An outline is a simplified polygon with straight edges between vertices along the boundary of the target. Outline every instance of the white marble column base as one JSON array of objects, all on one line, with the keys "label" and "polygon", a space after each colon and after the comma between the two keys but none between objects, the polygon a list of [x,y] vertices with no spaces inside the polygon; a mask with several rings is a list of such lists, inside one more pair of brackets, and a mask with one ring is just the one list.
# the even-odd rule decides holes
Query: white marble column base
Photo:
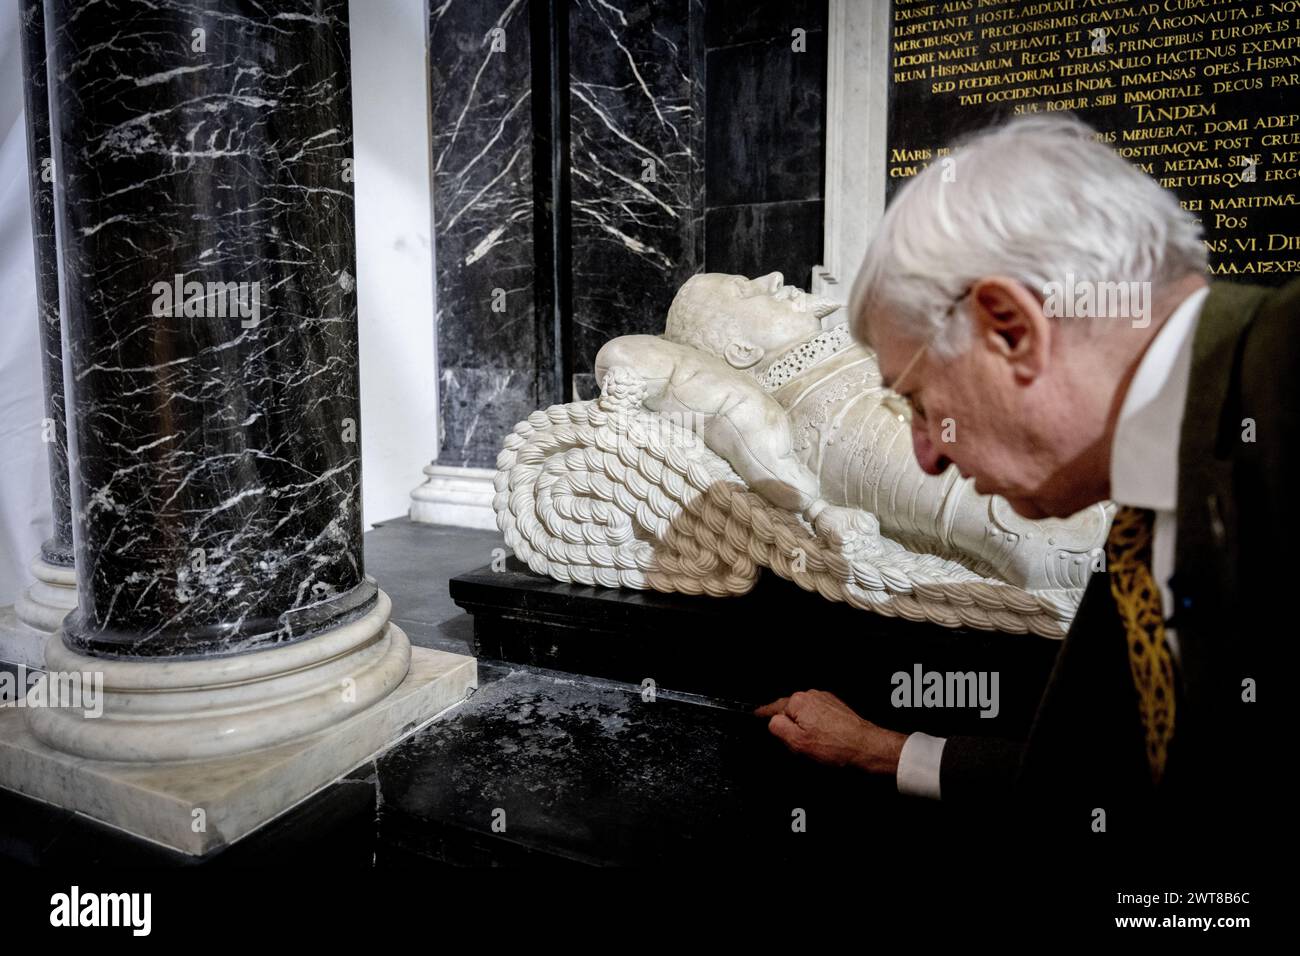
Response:
[{"label": "white marble column base", "polygon": [[424,467],[425,482],[411,492],[410,519],[417,522],[491,530],[497,530],[496,517],[492,502],[495,493],[494,480],[496,472],[492,469],[451,467],[431,464]]},{"label": "white marble column base", "polygon": [[14,605],[0,608],[0,660],[29,667],[44,667],[45,645],[50,635],[60,627],[64,618],[77,604],[75,568],[49,565],[38,555],[29,564],[34,581],[21,594]]},{"label": "white marble column base", "polygon": [[0,707],[0,786],[56,806],[70,809],[135,835],[191,855],[204,855],[233,843],[371,759],[462,700],[477,683],[476,661],[473,657],[413,647],[406,679],[377,703],[335,725],[277,746],[227,757],[178,763],[115,762],[91,760],[55,750],[34,737],[27,724],[24,708]]},{"label": "white marble column base", "polygon": [[323,729],[371,707],[398,686],[408,671],[411,648],[405,633],[390,621],[391,600],[381,589],[373,607],[362,616],[286,646],[235,655],[189,659],[113,659],[81,655],[64,645],[61,633],[51,636],[44,653],[48,671],[102,685],[99,715],[86,717],[86,710],[96,710],[96,700],[82,698],[77,706],[29,708],[26,717],[35,736],[55,748],[90,759],[148,762],[210,759],[268,747]]},{"label": "white marble column base", "polygon": [[45,665],[44,650],[50,633],[35,629],[26,624],[19,618],[13,605],[0,607],[0,661],[24,666],[30,669],[35,668],[43,669]]},{"label": "white marble column base", "polygon": [[20,620],[37,630],[50,634],[60,627],[64,618],[77,604],[76,576],[74,567],[53,566],[38,556],[32,559],[30,566],[34,581],[19,597],[14,606]]}]

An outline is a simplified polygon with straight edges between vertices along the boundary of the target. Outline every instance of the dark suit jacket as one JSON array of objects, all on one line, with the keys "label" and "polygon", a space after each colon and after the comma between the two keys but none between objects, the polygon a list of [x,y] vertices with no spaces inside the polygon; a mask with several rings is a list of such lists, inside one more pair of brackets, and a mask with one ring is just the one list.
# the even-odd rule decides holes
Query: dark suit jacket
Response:
[{"label": "dark suit jacket", "polygon": [[[1212,285],[1195,332],[1188,395],[1180,439],[1173,621],[1181,650],[1174,739],[1161,786],[1151,785],[1124,633],[1105,572],[1094,573],[1060,652],[1026,743],[953,736],[944,747],[940,785],[945,800],[1015,793],[1016,804],[1051,826],[1087,833],[1095,807],[1107,811],[1107,832],[1148,827],[1156,817],[1164,827],[1184,827],[1199,817],[1220,833],[1267,818],[1272,781],[1265,776],[1281,755],[1265,744],[1266,733],[1278,744],[1278,729],[1263,717],[1267,700],[1287,696],[1286,675],[1269,664],[1298,628],[1283,623],[1280,614],[1300,585],[1284,590],[1297,546],[1298,429],[1297,384],[1300,379],[1300,281],[1279,290],[1223,284]],[[1242,700],[1245,680],[1256,681],[1259,703]],[[1255,441],[1242,440],[1252,421]]]}]

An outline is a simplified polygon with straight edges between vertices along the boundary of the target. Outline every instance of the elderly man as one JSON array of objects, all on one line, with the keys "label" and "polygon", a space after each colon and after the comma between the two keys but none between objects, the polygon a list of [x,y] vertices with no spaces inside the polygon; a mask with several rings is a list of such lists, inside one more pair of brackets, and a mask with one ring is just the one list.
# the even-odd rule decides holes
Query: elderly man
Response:
[{"label": "elderly man", "polygon": [[1017,791],[1056,824],[1078,833],[1119,830],[1142,835],[1192,812],[1216,814],[1220,802],[1260,797],[1262,719],[1255,694],[1269,694],[1263,648],[1288,636],[1269,623],[1284,600],[1281,578],[1297,533],[1291,492],[1297,435],[1295,383],[1300,366],[1300,283],[1279,290],[1206,283],[1206,252],[1197,223],[1170,193],[1095,139],[1093,130],[1070,117],[1030,117],[982,132],[913,179],[891,204],[857,277],[850,306],[851,332],[877,350],[884,380],[910,409],[914,456],[931,475],[955,466],[983,493],[1002,495],[1025,517],[1064,516],[1109,497],[1120,506],[1106,545],[1107,571],[1094,574],[1056,663],[1027,741],[906,735],[866,722],[831,694],[809,689],[758,709],[788,747],[824,762],[895,776],[900,792],[953,800]]}]

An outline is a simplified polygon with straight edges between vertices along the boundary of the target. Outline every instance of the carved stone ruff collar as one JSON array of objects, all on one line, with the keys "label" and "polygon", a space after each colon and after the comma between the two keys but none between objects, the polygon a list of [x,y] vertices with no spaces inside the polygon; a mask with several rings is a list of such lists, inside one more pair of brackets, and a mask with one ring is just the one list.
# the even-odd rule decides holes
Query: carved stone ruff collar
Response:
[{"label": "carved stone ruff collar", "polygon": [[755,376],[758,383],[765,391],[772,392],[788,382],[801,373],[813,367],[852,344],[852,340],[846,324],[841,324],[820,333],[793,347],[772,363],[760,374]]}]

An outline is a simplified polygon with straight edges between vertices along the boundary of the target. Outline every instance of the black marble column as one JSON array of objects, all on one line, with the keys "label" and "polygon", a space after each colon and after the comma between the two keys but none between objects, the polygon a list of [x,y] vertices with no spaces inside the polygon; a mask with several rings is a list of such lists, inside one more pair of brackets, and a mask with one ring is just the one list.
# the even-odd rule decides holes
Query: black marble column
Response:
[{"label": "black marble column", "polygon": [[488,467],[495,461],[502,435],[551,397],[545,357],[554,344],[539,336],[535,296],[533,140],[530,11],[528,0],[451,0],[431,4],[428,38],[431,98],[433,227],[435,232],[436,342],[439,371],[440,430],[437,460],[442,465]]},{"label": "black marble column", "polygon": [[362,573],[360,464],[348,11],[346,0],[209,0],[201,5],[183,0],[46,0],[70,452],[80,607],[65,623],[65,643],[83,653],[159,659],[229,654],[297,641],[374,606],[377,589]]},{"label": "black marble column", "polygon": [[54,164],[51,151],[43,3],[39,0],[22,0],[20,8],[24,98],[29,164],[29,186],[36,272],[36,292],[47,420],[41,432],[48,445],[50,483],[53,515],[53,536],[41,546],[41,559],[57,567],[73,566],[73,542],[64,397],[63,364],[58,289],[58,268],[54,218]]}]

